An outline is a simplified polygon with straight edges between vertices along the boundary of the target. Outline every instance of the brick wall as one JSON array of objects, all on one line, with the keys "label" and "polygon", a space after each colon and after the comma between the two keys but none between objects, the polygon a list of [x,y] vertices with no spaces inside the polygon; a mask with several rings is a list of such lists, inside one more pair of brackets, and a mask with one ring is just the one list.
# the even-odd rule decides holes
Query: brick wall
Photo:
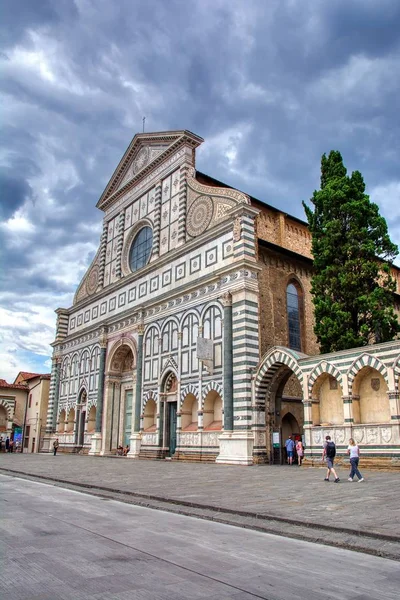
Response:
[{"label": "brick wall", "polygon": [[311,355],[318,354],[319,350],[313,330],[314,322],[312,298],[310,293],[311,283],[311,264],[303,260],[290,257],[273,250],[259,247],[259,264],[262,269],[259,274],[260,304],[260,325],[261,351],[262,355],[275,345],[288,347],[288,326],[286,302],[286,289],[289,282],[295,280],[302,289],[301,328],[302,352]]}]

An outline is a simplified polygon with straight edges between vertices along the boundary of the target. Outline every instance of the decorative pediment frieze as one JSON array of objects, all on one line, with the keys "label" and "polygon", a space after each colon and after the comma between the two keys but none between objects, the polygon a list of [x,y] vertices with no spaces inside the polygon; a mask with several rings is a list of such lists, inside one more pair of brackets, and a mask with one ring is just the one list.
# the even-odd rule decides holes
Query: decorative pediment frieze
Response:
[{"label": "decorative pediment frieze", "polygon": [[102,210],[106,210],[117,201],[121,194],[125,194],[129,189],[139,183],[141,179],[151,173],[172,154],[184,146],[194,149],[204,142],[202,138],[186,130],[178,131],[138,134],[134,137],[101,196],[96,206]]}]

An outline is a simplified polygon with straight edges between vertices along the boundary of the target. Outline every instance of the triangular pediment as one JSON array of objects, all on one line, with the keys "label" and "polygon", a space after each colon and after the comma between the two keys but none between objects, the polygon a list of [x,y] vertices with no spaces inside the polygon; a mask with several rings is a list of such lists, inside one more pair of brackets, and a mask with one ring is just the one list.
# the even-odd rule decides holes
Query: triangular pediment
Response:
[{"label": "triangular pediment", "polygon": [[201,144],[203,139],[187,130],[165,132],[136,134],[128,147],[105,189],[96,207],[104,210],[113,198],[119,196],[120,191],[130,187],[136,181],[149,172],[176,149],[178,149],[182,144],[186,143],[195,148]]}]

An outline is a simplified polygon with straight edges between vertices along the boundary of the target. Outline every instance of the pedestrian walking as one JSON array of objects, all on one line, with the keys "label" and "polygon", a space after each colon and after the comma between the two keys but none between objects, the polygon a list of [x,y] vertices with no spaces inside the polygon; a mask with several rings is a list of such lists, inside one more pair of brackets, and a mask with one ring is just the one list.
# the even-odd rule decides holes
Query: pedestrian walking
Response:
[{"label": "pedestrian walking", "polygon": [[334,480],[337,484],[340,480],[334,468],[334,461],[336,454],[336,448],[335,443],[330,439],[332,438],[327,434],[323,448],[322,460],[326,460],[327,467],[327,471],[325,481],[329,481],[330,475],[332,473],[335,479]]},{"label": "pedestrian walking", "polygon": [[10,440],[8,436],[7,437],[5,443],[5,451],[8,452],[9,452],[9,450]]},{"label": "pedestrian walking", "polygon": [[14,443],[14,441],[12,437],[9,442],[9,452],[12,453],[13,453]]},{"label": "pedestrian walking", "polygon": [[5,442],[3,436],[1,436],[0,441],[0,451],[4,451],[5,449]]},{"label": "pedestrian walking", "polygon": [[304,455],[304,449],[303,444],[301,440],[298,440],[296,444],[296,451],[298,459],[298,466],[301,466]]},{"label": "pedestrian walking", "polygon": [[56,456],[59,445],[59,441],[57,437],[56,439],[53,443],[53,455]]},{"label": "pedestrian walking", "polygon": [[293,465],[293,457],[295,445],[291,435],[289,435],[289,436],[285,443],[285,446],[287,454],[287,460],[289,465]]},{"label": "pedestrian walking", "polygon": [[350,474],[348,481],[353,481],[354,476],[356,475],[358,479],[358,483],[364,481],[361,473],[358,468],[360,453],[359,446],[355,442],[353,438],[349,438],[349,445],[347,450],[347,454],[349,454],[350,458],[351,469]]}]

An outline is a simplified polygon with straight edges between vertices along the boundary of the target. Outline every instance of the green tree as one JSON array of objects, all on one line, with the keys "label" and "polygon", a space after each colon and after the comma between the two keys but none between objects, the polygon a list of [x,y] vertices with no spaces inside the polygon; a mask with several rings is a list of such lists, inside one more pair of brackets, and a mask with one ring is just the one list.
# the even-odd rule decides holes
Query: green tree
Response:
[{"label": "green tree", "polygon": [[400,329],[393,307],[393,293],[395,289],[395,282],[390,274],[390,266],[398,252],[397,246],[391,242],[385,220],[379,213],[378,206],[370,201],[369,196],[365,194],[365,185],[361,173],[355,170],[349,178],[340,153],[332,150],[328,157],[324,154],[321,161],[321,189],[314,192],[311,202],[314,206],[314,211],[303,202],[312,237],[312,251],[314,259],[314,275],[312,279],[312,292],[315,311],[315,332],[322,352],[331,352],[390,340],[394,338]]}]

